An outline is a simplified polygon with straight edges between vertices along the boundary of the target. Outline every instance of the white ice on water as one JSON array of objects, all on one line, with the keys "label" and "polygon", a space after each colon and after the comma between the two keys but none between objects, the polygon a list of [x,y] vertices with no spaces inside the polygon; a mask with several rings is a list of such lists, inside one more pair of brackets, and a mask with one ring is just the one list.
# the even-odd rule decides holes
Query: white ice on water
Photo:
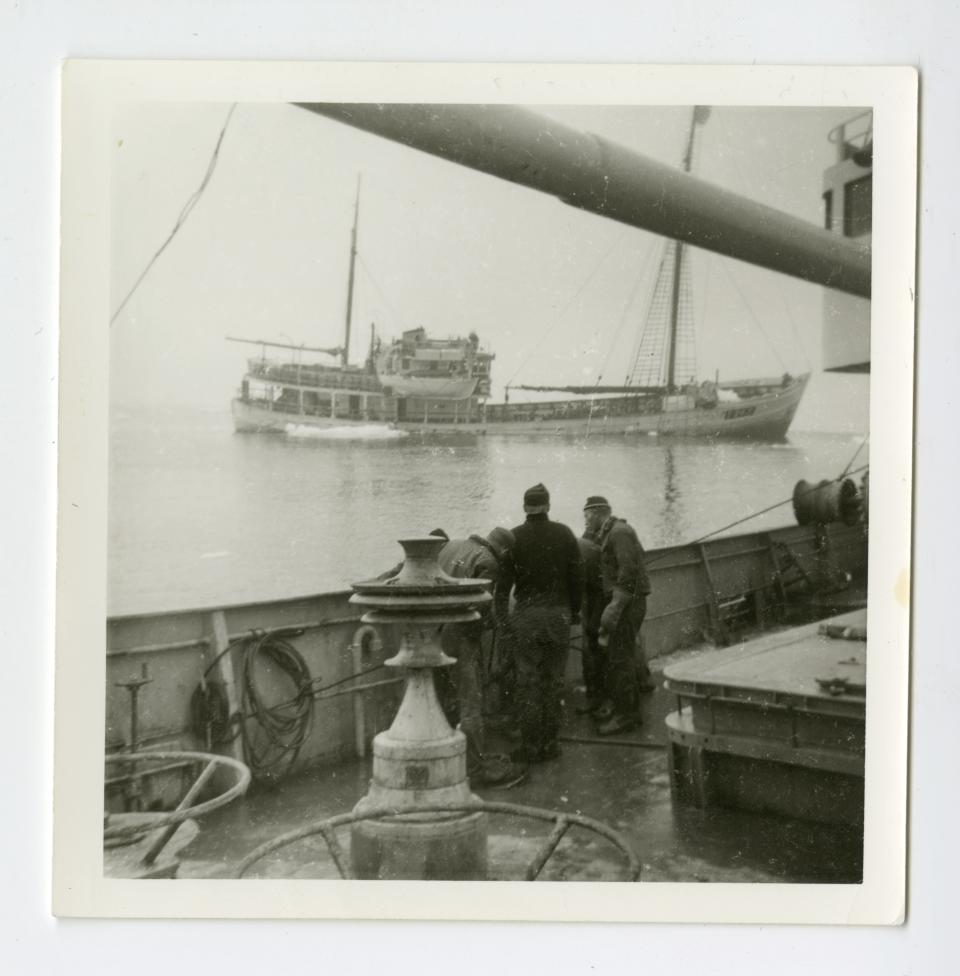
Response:
[{"label": "white ice on water", "polygon": [[380,425],[376,424],[327,428],[319,428],[308,425],[288,424],[285,430],[286,435],[291,437],[338,440],[386,440],[403,438],[408,436],[408,432],[388,425]]}]

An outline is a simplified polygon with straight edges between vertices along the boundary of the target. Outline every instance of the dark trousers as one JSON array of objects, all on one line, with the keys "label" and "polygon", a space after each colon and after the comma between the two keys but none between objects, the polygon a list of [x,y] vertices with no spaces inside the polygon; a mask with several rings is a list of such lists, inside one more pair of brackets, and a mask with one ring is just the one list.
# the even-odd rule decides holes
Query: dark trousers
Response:
[{"label": "dark trousers", "polygon": [[599,646],[599,633],[589,633],[584,630],[581,642],[582,674],[588,703],[600,703],[606,696],[606,687],[605,668],[606,654],[605,650]]},{"label": "dark trousers", "polygon": [[484,747],[483,701],[481,677],[481,650],[482,624],[477,622],[444,625],[441,634],[441,643],[444,653],[456,660],[455,665],[434,669],[434,681],[439,701],[447,719],[454,726],[458,725],[467,738],[467,765],[470,772],[477,770],[482,759]]},{"label": "dark trousers", "polygon": [[513,647],[517,670],[516,697],[522,747],[528,758],[534,758],[556,744],[562,717],[562,697],[570,634],[570,614],[565,608],[553,606],[528,606],[516,610],[511,619],[514,642]]},{"label": "dark trousers", "polygon": [[485,713],[489,716],[496,715],[503,720],[514,719],[516,710],[516,665],[513,647],[512,631],[508,621],[491,629],[486,636],[481,672],[484,683],[484,703]]},{"label": "dark trousers", "polygon": [[640,698],[640,683],[646,681],[649,674],[643,652],[637,645],[637,639],[646,611],[646,596],[638,596],[633,598],[623,612],[606,648],[606,678],[607,697],[612,701],[615,713],[623,717],[629,717],[638,713]]}]

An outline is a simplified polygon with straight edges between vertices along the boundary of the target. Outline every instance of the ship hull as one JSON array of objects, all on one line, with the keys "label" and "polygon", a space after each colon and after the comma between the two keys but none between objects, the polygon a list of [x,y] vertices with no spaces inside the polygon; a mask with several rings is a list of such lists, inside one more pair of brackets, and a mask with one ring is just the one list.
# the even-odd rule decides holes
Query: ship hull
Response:
[{"label": "ship hull", "polygon": [[[591,409],[579,403],[576,416],[565,415],[570,401],[511,405],[509,411],[500,406],[490,409],[484,419],[461,418],[439,421],[409,419],[389,421],[390,427],[411,432],[433,435],[470,433],[501,436],[617,436],[632,435],[781,440],[785,437],[804,392],[809,377],[803,376],[780,390],[739,401],[720,402],[713,406],[642,413],[618,412],[609,405],[615,401],[595,400]],[[321,416],[278,409],[278,405],[236,398],[231,402],[235,426],[238,432],[267,432],[286,433],[299,426],[324,430],[348,427],[385,426],[385,421],[356,416]]]},{"label": "ship hull", "polygon": [[235,430],[241,433],[288,433],[292,428],[307,427],[323,430],[355,426],[359,428],[379,423],[371,420],[345,417],[323,417],[312,415],[306,415],[272,408],[236,397],[231,404]]}]

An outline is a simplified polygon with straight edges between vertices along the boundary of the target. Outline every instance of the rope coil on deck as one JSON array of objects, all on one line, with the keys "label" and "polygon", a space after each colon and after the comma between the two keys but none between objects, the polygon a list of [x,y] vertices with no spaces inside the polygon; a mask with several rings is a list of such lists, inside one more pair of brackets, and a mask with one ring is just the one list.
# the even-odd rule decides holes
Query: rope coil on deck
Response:
[{"label": "rope coil on deck", "polygon": [[[383,661],[325,685],[320,677],[311,677],[308,665],[298,650],[284,638],[302,636],[304,627],[291,627],[266,631],[254,629],[245,635],[236,637],[208,664],[190,701],[194,733],[211,748],[231,741],[239,735],[243,738],[245,756],[257,780],[279,778],[296,760],[312,728],[314,702],[345,693],[335,690],[384,668]],[[257,659],[262,655],[278,666],[294,684],[296,694],[279,702],[268,704],[256,680]],[[241,648],[239,682],[241,697],[239,710],[230,715],[227,697],[220,683],[207,678],[222,656]],[[396,683],[402,679],[392,678],[372,685],[352,685],[350,691]],[[252,741],[258,728],[261,742],[259,747]]]},{"label": "rope coil on deck", "polygon": [[[274,635],[263,635],[246,641],[241,658],[240,677],[242,717],[240,727],[247,761],[255,778],[264,779],[282,775],[283,767],[294,763],[311,730],[313,715],[312,682],[308,665],[298,650],[290,643]],[[278,704],[270,704],[258,684],[256,675],[259,662],[275,665],[296,687],[296,697]]]}]

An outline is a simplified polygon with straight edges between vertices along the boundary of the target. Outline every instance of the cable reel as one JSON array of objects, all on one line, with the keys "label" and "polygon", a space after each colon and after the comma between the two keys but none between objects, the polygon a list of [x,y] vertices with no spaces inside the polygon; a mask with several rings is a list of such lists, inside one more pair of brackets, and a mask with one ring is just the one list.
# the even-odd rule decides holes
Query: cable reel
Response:
[{"label": "cable reel", "polygon": [[850,477],[833,480],[823,480],[816,484],[801,480],[795,485],[792,502],[795,516],[799,525],[826,524],[833,522],[841,522],[849,526],[855,525],[862,517],[863,503],[855,482]]}]

